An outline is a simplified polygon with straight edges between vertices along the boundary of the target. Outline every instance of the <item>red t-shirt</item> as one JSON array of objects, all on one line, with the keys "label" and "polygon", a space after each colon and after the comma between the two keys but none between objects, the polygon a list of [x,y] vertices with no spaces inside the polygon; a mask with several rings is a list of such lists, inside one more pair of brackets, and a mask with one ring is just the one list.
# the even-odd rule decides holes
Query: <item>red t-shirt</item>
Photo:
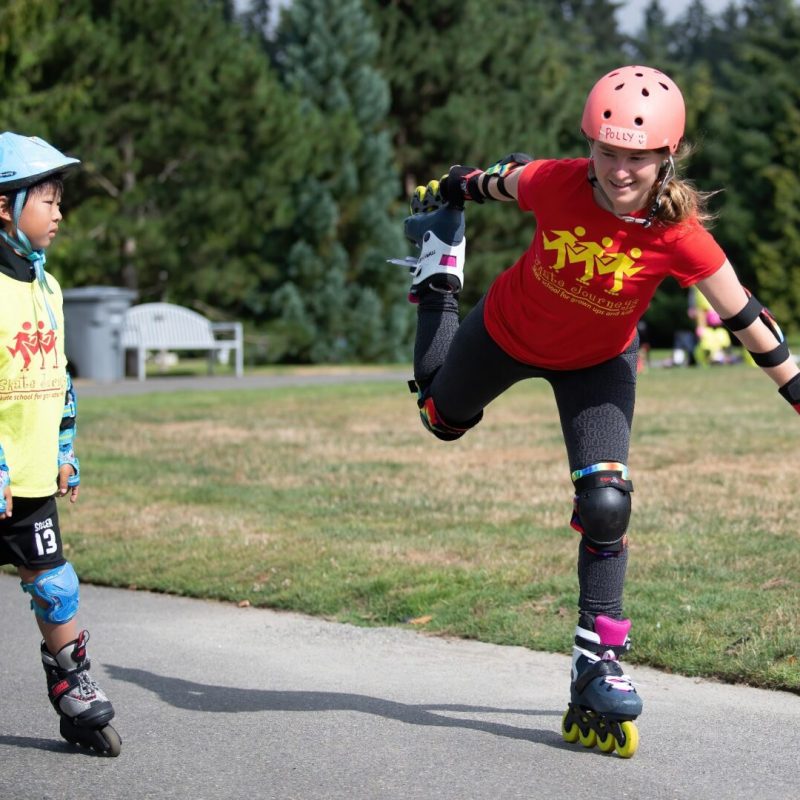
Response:
[{"label": "red t-shirt", "polygon": [[683,288],[716,273],[727,258],[710,233],[694,219],[668,227],[656,223],[649,228],[624,221],[597,205],[588,178],[588,159],[534,161],[525,166],[518,185],[518,202],[521,210],[533,212],[538,226],[528,250],[493,282],[485,301],[484,318],[489,335],[504,351],[521,362],[552,369],[576,369],[600,363],[622,353],[635,338],[637,322],[646,310],[658,285],[668,276],[674,276]]}]

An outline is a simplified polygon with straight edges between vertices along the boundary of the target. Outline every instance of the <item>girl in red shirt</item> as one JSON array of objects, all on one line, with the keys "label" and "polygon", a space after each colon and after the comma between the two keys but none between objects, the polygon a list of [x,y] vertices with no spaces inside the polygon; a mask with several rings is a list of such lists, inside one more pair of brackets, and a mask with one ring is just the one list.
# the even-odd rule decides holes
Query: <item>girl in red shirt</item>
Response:
[{"label": "girl in red shirt", "polygon": [[[684,135],[685,109],[680,89],[668,76],[652,68],[627,65],[600,78],[587,97],[581,126],[590,148],[589,159],[535,160],[516,152],[485,171],[457,165],[442,180],[417,189],[405,233],[422,248],[419,259],[413,259],[411,299],[419,305],[413,384],[424,425],[439,438],[454,441],[479,422],[487,405],[518,380],[539,377],[551,383],[560,416],[575,493],[572,526],[581,533],[578,564],[579,608],[571,675],[571,698],[561,726],[564,739],[631,757],[637,749],[639,736],[634,721],[642,711],[642,701],[618,660],[629,647],[630,621],[623,617],[622,606],[632,488],[627,465],[637,372],[637,325],[662,279],[673,275],[684,288],[695,284],[792,405],[800,411],[800,374],[779,329],[765,308],[743,288],[726,256],[706,228],[705,196],[676,176],[674,159]],[[536,217],[536,230],[527,251],[494,281],[486,295],[459,325],[458,296],[463,284],[464,248],[463,201],[513,201]]]}]

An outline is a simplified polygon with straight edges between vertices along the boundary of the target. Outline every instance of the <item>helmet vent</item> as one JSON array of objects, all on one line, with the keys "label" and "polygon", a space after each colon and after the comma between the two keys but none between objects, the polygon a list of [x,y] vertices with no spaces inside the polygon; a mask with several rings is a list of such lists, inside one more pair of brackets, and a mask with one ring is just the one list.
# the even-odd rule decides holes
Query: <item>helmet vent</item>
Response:
[{"label": "helmet vent", "polygon": [[664,83],[660,82],[659,81],[659,85],[666,91],[669,91],[669,86]]},{"label": "helmet vent", "polygon": [[644,88],[643,88],[641,92],[644,97],[649,97],[649,93],[648,89]]},{"label": "helmet vent", "polygon": [[644,120],[640,117],[636,117],[634,120],[634,124],[639,127],[643,125],[644,124]]},{"label": "helmet vent", "polygon": [[608,119],[612,116],[612,112],[608,109],[604,111],[603,114],[604,119]]},{"label": "helmet vent", "polygon": [[623,83],[616,85],[615,87],[615,91],[619,91],[624,88],[625,84]]}]

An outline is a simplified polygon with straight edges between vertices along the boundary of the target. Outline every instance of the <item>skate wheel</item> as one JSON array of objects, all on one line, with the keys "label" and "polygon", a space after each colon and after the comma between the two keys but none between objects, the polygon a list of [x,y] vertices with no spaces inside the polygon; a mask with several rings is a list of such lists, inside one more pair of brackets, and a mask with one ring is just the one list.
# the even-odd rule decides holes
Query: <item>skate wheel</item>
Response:
[{"label": "skate wheel", "polygon": [[596,732],[592,729],[590,727],[584,735],[583,731],[579,730],[579,740],[581,745],[586,748],[593,748],[597,742],[597,737]]},{"label": "skate wheel", "polygon": [[609,753],[613,752],[617,744],[617,743],[613,735],[610,731],[603,735],[598,735],[597,740],[597,745],[600,750],[605,753]]},{"label": "skate wheel", "polygon": [[579,737],[579,728],[571,719],[569,708],[564,714],[562,720],[562,738],[569,743],[575,743]]},{"label": "skate wheel", "polygon": [[101,756],[116,757],[121,753],[121,739],[118,733],[112,726],[107,724],[101,728],[85,728],[75,725],[62,717],[60,729],[62,737],[68,742],[79,747],[90,749]]},{"label": "skate wheel", "polygon": [[638,730],[635,724],[631,721],[625,721],[620,723],[621,732],[624,737],[624,741],[617,740],[616,745],[616,751],[619,756],[623,758],[629,758],[633,756],[638,748],[639,740]]},{"label": "skate wheel", "polygon": [[108,747],[103,754],[110,757],[116,757],[120,755],[121,751],[121,738],[116,730],[111,725],[107,725],[99,731],[100,734],[107,743]]}]

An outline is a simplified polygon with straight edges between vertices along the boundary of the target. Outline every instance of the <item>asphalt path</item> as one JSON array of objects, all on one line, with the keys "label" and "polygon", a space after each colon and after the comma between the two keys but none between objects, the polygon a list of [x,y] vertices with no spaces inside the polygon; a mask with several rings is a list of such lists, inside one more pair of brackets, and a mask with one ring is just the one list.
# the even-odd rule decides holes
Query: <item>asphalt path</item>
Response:
[{"label": "asphalt path", "polygon": [[395,382],[402,388],[413,373],[410,366],[405,370],[392,370],[376,368],[361,368],[345,369],[333,367],[328,370],[316,369],[312,372],[294,371],[281,374],[247,374],[241,378],[227,375],[212,376],[159,376],[142,381],[128,379],[112,382],[100,382],[77,379],[75,383],[78,398],[89,397],[126,396],[179,391],[213,391],[267,389],[295,386],[305,386],[360,382]]},{"label": "asphalt path", "polygon": [[0,602],[5,610],[0,666],[0,799],[10,800],[94,798],[108,800],[222,800],[244,798],[318,800],[550,798],[576,800],[601,798],[794,800],[798,797],[796,736],[800,720],[800,696],[690,679],[639,667],[631,671],[646,702],[639,726],[642,743],[630,761],[562,742],[559,730],[568,690],[569,657],[467,641],[430,637],[414,630],[354,627],[299,615],[134,591],[83,586],[80,620],[91,632],[92,671],[118,709],[114,723],[124,742],[117,759],[96,757],[59,739],[57,718],[46,697],[35,626],[15,577],[0,574]]}]

